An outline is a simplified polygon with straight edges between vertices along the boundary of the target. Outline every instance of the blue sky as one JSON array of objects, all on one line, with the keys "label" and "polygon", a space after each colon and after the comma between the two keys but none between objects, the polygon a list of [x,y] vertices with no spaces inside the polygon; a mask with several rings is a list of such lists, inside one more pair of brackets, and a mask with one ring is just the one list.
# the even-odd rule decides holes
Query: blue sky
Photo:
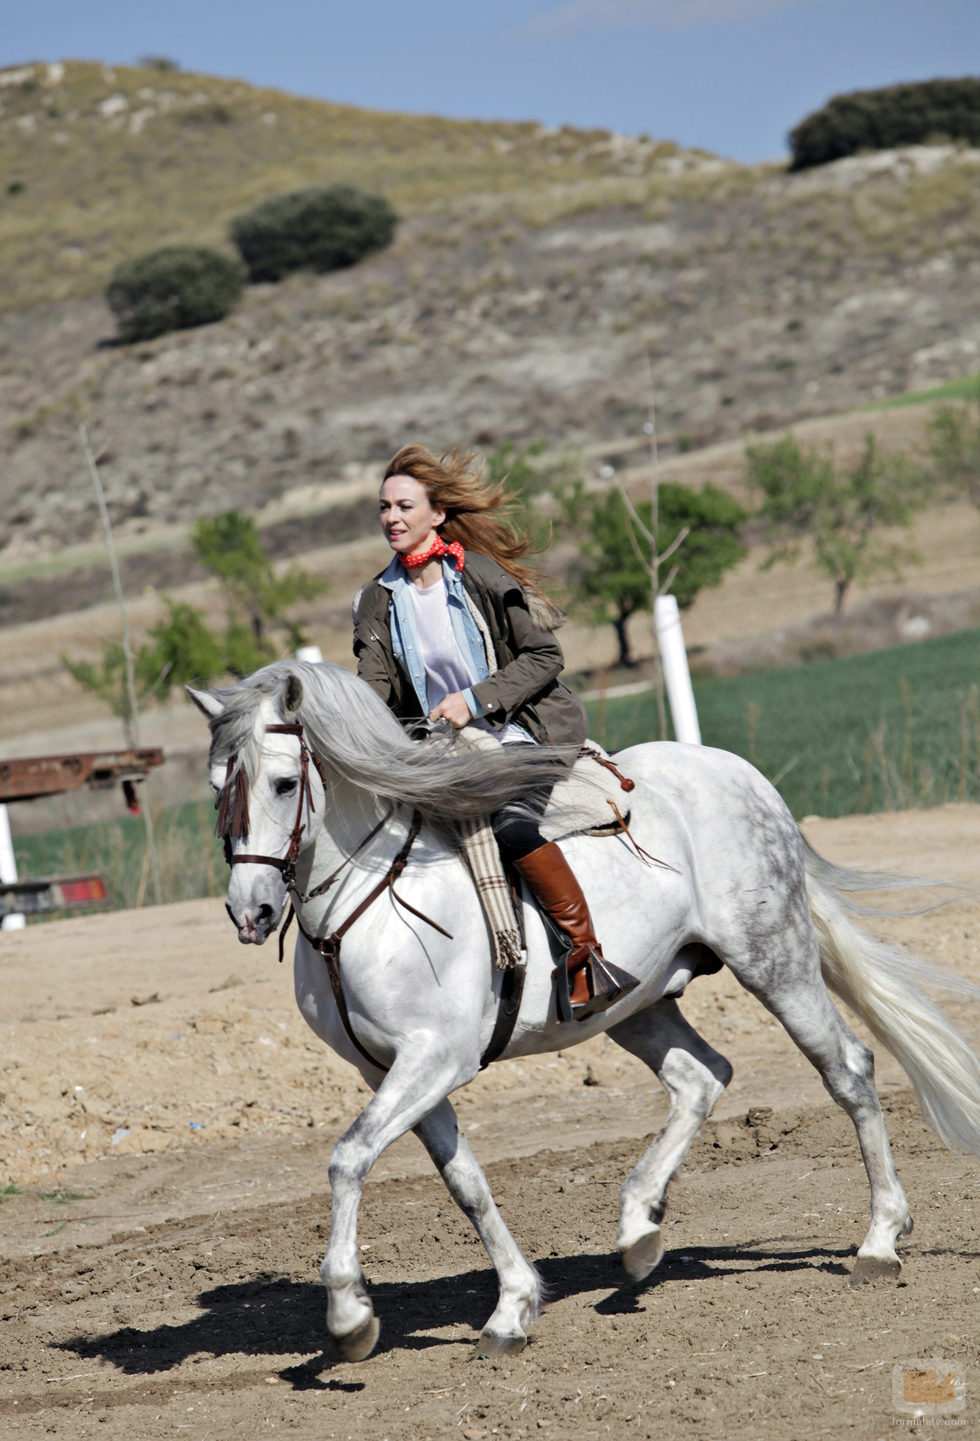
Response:
[{"label": "blue sky", "polygon": [[167,55],[187,70],[234,77],[297,94],[383,109],[485,119],[527,119],[651,135],[750,162],[783,157],[787,131],[833,94],[903,81],[980,73],[980,0],[481,0],[186,0],[4,0],[0,36],[0,65],[71,58],[133,64],[144,54]]}]

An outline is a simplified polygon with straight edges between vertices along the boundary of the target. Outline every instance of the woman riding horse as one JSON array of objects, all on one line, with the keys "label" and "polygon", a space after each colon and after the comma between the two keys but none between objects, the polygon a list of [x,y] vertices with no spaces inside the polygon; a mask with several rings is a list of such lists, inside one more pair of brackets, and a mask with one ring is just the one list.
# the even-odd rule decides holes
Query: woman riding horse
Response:
[{"label": "woman riding horse", "polygon": [[[485,484],[471,452],[457,451],[438,459],[420,445],[401,448],[386,467],[380,493],[380,523],[394,557],[386,569],[360,590],[354,602],[354,648],[358,672],[401,720],[445,721],[457,729],[474,725],[504,744],[547,744],[576,754],[588,735],[583,703],[559,679],[565,660],[553,630],[562,617],[540,590],[536,575],[520,562],[530,546],[493,514],[506,502],[502,487]],[[526,809],[507,807],[490,818],[503,857],[523,876],[543,910],[569,939],[565,968],[572,1016],[581,1021],[613,1004],[637,985],[636,979],[604,959],[584,895],[560,848],[542,837],[537,823],[547,797],[539,793]]]}]

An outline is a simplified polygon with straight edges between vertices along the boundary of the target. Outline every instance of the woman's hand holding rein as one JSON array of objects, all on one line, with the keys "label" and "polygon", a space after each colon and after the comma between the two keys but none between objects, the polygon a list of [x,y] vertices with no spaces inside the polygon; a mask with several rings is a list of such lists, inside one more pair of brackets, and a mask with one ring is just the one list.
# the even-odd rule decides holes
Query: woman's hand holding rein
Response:
[{"label": "woman's hand holding rein", "polygon": [[461,692],[455,692],[446,695],[429,714],[430,721],[448,720],[455,729],[462,729],[472,718],[472,714],[466,701]]}]

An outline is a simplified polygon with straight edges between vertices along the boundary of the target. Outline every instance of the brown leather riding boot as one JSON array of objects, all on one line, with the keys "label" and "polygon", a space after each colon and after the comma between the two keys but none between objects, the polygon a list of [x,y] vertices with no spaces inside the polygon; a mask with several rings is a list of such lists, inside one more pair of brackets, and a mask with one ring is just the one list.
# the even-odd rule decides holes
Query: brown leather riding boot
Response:
[{"label": "brown leather riding boot", "polygon": [[[514,862],[516,869],[527,881],[535,897],[551,919],[569,938],[572,947],[565,964],[570,1015],[577,1020],[583,1020],[606,1009],[639,984],[635,978],[605,960],[595,933],[587,903],[576,878],[557,844],[550,842]],[[568,1012],[563,1015],[559,1004],[559,1018],[568,1018]],[[565,985],[559,985],[559,996],[563,994]]]}]

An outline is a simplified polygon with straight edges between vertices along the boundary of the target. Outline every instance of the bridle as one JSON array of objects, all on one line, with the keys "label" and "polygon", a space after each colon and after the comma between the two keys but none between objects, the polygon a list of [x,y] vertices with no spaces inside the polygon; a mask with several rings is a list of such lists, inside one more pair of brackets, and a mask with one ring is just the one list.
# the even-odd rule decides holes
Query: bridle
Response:
[{"label": "bridle", "polygon": [[[312,761],[325,792],[327,783],[320,757],[306,745],[302,723],[266,725],[266,733],[295,735],[299,739],[301,774],[296,816],[285,855],[278,857],[249,853],[234,854],[231,849],[232,833],[239,836],[251,833],[248,806],[247,777],[241,771],[235,784],[233,801],[229,784],[238,755],[231,755],[226,764],[226,779],[218,803],[217,834],[223,838],[225,860],[230,867],[239,864],[264,864],[279,870],[286,887],[300,903],[322,895],[334,884],[343,871],[383,828],[391,818],[392,810],[388,810],[352,851],[329,876],[306,894],[297,892],[295,868],[304,829],[303,812],[306,803],[311,814],[315,812],[308,767]],[[396,859],[389,874],[400,874],[405,862]],[[408,850],[418,832],[418,826],[413,826]]]},{"label": "bridle", "polygon": [[217,832],[223,838],[225,860],[230,867],[240,864],[262,864],[272,866],[280,871],[287,889],[295,889],[296,867],[304,826],[304,804],[308,805],[311,815],[315,810],[309,774],[311,758],[325,790],[326,780],[319,757],[307,747],[302,723],[267,724],[265,733],[294,735],[299,739],[301,772],[295,820],[284,857],[277,857],[255,854],[233,854],[232,849],[232,832],[240,836],[249,834],[247,781],[244,772],[240,772],[234,787],[234,801],[232,801],[231,780],[237,760],[237,753],[230,756],[226,764],[225,783],[219,798]]}]

